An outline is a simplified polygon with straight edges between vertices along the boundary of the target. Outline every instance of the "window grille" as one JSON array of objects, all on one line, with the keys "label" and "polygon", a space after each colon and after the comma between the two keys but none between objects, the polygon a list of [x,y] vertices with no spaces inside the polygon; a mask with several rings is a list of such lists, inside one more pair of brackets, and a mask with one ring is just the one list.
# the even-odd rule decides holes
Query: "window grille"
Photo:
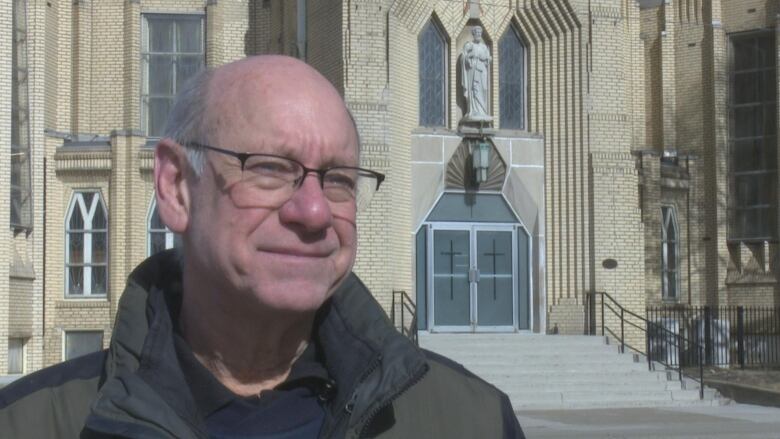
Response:
[{"label": "window grille", "polygon": [[730,193],[729,206],[730,210],[729,239],[742,241],[761,240],[773,240],[777,238],[777,112],[776,105],[777,93],[775,37],[772,31],[731,36],[732,62],[730,85],[730,148],[729,179]]},{"label": "window grille", "polygon": [[98,192],[78,192],[73,195],[66,226],[66,295],[79,297],[102,296],[107,294],[108,246],[108,234],[107,213],[102,200]]},{"label": "window grille", "polygon": [[30,152],[29,117],[27,49],[27,21],[26,0],[14,0],[12,4],[13,28],[12,36],[11,107],[11,147],[10,224],[12,228],[31,229],[32,225],[32,208]]},{"label": "window grille", "polygon": [[500,127],[506,129],[525,129],[526,83],[526,49],[516,28],[511,24],[499,41],[499,79]]},{"label": "window grille", "polygon": [[150,256],[164,250],[168,249],[181,247],[181,243],[180,236],[170,231],[160,219],[156,204],[156,200],[153,199],[148,218],[148,239],[147,254]]},{"label": "window grille", "polygon": [[419,66],[419,122],[421,126],[445,127],[446,113],[446,59],[447,47],[444,35],[432,18],[425,26],[420,35],[418,44]]},{"label": "window grille", "polygon": [[147,135],[151,137],[161,137],[178,88],[205,66],[203,28],[203,15],[146,14],[143,21],[141,64],[142,64],[142,123]]}]

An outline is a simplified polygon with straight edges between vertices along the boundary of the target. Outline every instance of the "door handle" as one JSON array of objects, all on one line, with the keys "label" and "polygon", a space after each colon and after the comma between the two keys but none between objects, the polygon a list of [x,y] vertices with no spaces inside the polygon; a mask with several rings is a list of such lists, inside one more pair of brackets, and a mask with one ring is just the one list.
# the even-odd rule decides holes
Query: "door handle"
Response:
[{"label": "door handle", "polygon": [[479,269],[475,268],[470,268],[469,273],[469,282],[472,283],[478,283],[480,279],[480,273]]}]

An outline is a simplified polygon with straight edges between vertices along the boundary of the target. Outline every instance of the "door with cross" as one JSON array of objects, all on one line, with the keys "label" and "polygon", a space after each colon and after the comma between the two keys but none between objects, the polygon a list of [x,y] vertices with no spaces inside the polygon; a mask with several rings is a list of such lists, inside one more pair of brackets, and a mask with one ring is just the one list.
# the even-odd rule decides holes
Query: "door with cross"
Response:
[{"label": "door with cross", "polygon": [[431,228],[432,238],[429,253],[433,270],[431,274],[432,304],[432,329],[439,331],[466,332],[473,331],[511,331],[517,327],[516,266],[515,262],[517,252],[514,226],[495,225],[440,224]]}]

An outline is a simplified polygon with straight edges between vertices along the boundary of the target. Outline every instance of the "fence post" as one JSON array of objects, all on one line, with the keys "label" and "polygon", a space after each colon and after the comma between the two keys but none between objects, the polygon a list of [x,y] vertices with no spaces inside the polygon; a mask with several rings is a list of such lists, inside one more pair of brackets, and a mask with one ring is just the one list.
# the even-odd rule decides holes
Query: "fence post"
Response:
[{"label": "fence post", "polygon": [[[646,345],[646,355],[648,366],[648,370],[652,372],[652,364],[650,348],[650,338],[651,324],[649,320],[650,319],[646,319],[646,329],[645,333]],[[647,317],[647,310],[646,315]]]},{"label": "fence post", "polygon": [[744,369],[745,361],[744,338],[744,307],[738,305],[737,310],[737,343],[738,359],[740,367]]},{"label": "fence post", "polygon": [[625,344],[624,323],[624,308],[621,307],[620,317],[621,321],[621,353],[625,353]]},{"label": "fence post", "polygon": [[405,296],[401,295],[401,301],[400,299],[401,305],[401,332],[403,335],[407,335],[409,333],[406,331],[405,322],[405,304],[404,297]]},{"label": "fence post", "polygon": [[605,299],[603,294],[601,294],[601,333],[602,337],[605,336],[605,331],[604,312],[604,301]]},{"label": "fence post", "polygon": [[700,361],[707,361],[707,364],[710,364],[709,359],[712,358],[712,342],[711,313],[711,308],[708,306],[704,306],[704,335],[704,358],[700,358]]}]

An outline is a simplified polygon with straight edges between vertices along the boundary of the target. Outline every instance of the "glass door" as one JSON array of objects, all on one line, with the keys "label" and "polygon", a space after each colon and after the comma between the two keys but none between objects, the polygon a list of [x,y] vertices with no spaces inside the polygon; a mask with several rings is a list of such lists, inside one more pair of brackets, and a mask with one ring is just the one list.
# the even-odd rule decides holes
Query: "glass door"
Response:
[{"label": "glass door", "polygon": [[512,331],[517,327],[516,316],[516,243],[514,227],[502,225],[468,225],[467,224],[432,224],[429,251],[431,298],[430,322],[433,330],[445,332]]}]

